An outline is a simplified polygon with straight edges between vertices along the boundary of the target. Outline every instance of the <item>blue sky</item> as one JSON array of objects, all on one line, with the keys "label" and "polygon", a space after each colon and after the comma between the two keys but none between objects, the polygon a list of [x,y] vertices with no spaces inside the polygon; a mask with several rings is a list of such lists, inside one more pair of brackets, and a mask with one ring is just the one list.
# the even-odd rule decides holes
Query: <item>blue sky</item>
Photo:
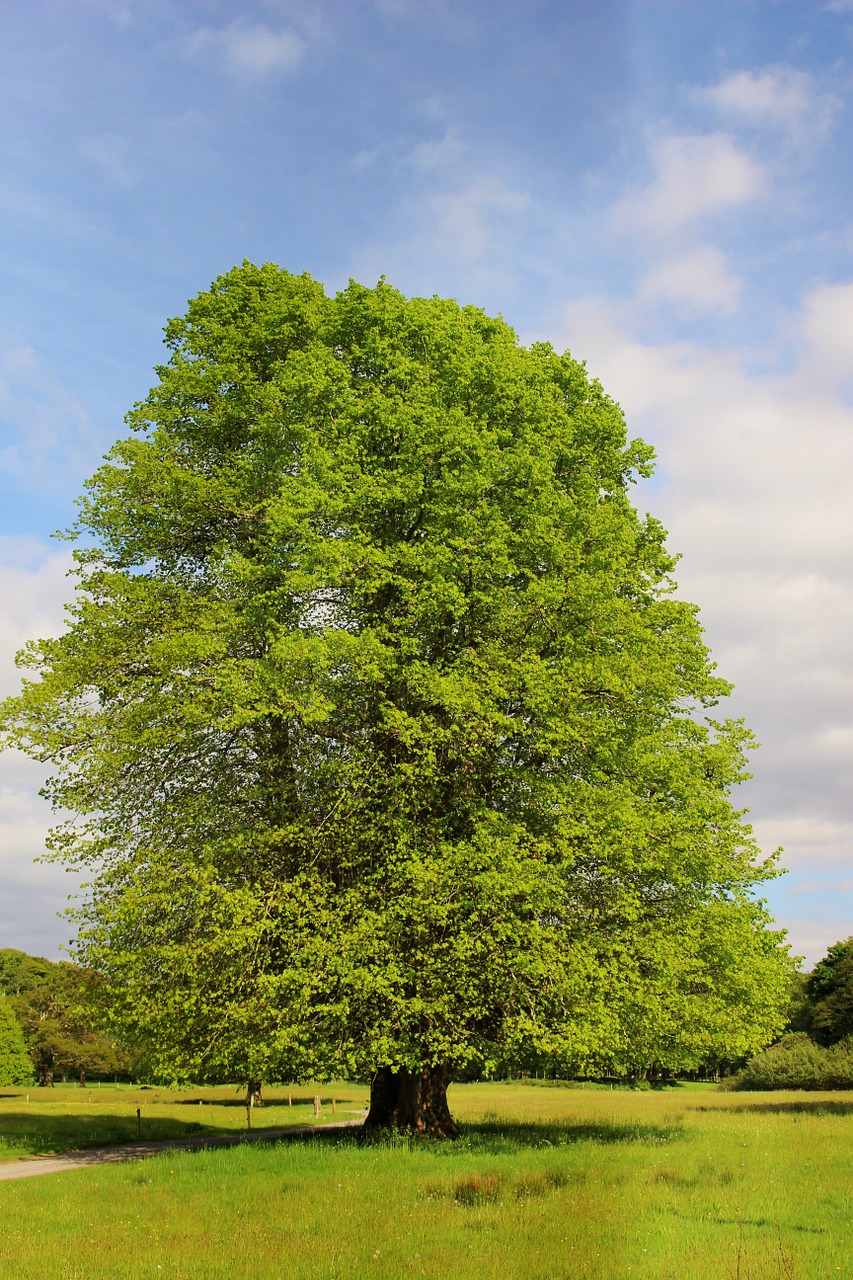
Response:
[{"label": "blue sky", "polygon": [[[769,887],[769,901],[797,951],[814,962],[832,942],[853,932],[853,535],[853,1],[564,0],[560,3],[402,0],[231,3],[127,0],[36,0],[2,5],[0,30],[0,686],[15,688],[12,653],[28,638],[60,627],[69,549],[49,536],[73,517],[73,500],[123,426],[123,415],[151,386],[164,322],[216,276],[245,257],[310,272],[334,291],[352,277],[372,284],[381,273],[408,294],[443,293],[503,314],[525,341],[546,338],[585,361],[660,455],[657,476],[637,496],[669,528],[683,595],[697,603],[721,672],[737,684],[731,712],[745,716],[763,744],[743,795],[765,850],[784,844],[789,875]],[[69,927],[55,917],[73,883],[59,868],[34,863],[49,823],[35,764],[9,755],[0,760],[0,943],[54,956]]]}]

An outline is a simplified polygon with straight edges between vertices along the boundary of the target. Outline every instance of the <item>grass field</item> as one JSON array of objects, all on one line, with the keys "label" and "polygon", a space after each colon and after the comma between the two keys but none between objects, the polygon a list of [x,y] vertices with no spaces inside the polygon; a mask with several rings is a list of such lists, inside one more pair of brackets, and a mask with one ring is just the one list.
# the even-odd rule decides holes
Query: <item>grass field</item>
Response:
[{"label": "grass field", "polygon": [[[196,1088],[183,1090],[106,1086],[83,1089],[70,1085],[60,1085],[51,1090],[0,1089],[0,1161],[137,1139],[137,1107],[140,1111],[140,1126],[142,1139],[183,1138],[246,1129],[245,1087]],[[314,1123],[313,1098],[316,1093],[322,1101],[320,1122],[358,1118],[352,1114],[366,1105],[367,1089],[363,1086],[322,1084],[315,1087],[297,1086],[267,1090],[265,1106],[252,1110],[252,1131]]]},{"label": "grass field", "polygon": [[[447,1280],[609,1280],[613,1277],[683,1280],[813,1280],[853,1276],[853,1102],[846,1094],[720,1094],[711,1089],[683,1088],[660,1093],[584,1091],[519,1085],[456,1085],[450,1093],[454,1112],[465,1124],[457,1143],[361,1142],[353,1135],[331,1130],[312,1139],[161,1156],[138,1163],[91,1169],[0,1185],[0,1274],[7,1280],[91,1280],[98,1277],[283,1278],[298,1280],[397,1280],[408,1276]],[[79,1121],[91,1136],[102,1111],[105,1126],[125,1124],[142,1096],[143,1124],[183,1127],[199,1096],[208,1128],[245,1125],[234,1091],[155,1092],[107,1091],[72,1106],[72,1090],[61,1090],[48,1102],[6,1097],[0,1101],[0,1134],[14,1116],[18,1143],[38,1146],[39,1113],[44,1122],[43,1150]],[[338,1100],[337,1119],[364,1101],[363,1087],[323,1085],[322,1096]],[[313,1089],[301,1088],[298,1106],[265,1108],[264,1120],[287,1110],[295,1122],[305,1121]]]}]

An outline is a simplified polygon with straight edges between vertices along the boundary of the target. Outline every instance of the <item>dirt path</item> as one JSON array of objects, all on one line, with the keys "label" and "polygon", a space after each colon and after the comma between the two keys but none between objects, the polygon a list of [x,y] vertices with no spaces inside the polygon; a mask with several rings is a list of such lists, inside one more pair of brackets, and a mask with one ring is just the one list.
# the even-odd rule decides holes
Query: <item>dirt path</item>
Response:
[{"label": "dirt path", "polygon": [[248,1142],[293,1137],[303,1137],[330,1129],[357,1128],[362,1126],[363,1120],[352,1120],[319,1125],[291,1126],[282,1128],[210,1135],[178,1139],[116,1144],[46,1156],[26,1157],[20,1160],[0,1163],[0,1181],[24,1178],[67,1171],[99,1165],[142,1159],[171,1150],[190,1150],[238,1145]]}]

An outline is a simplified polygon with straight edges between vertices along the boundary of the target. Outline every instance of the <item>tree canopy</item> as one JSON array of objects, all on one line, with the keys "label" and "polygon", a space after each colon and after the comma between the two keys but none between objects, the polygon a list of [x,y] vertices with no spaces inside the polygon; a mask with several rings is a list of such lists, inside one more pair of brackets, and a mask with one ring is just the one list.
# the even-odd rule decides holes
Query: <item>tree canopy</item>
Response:
[{"label": "tree canopy", "polygon": [[52,1086],[55,1073],[75,1073],[83,1084],[87,1075],[128,1070],[132,1062],[124,1049],[101,1034],[93,1025],[100,1012],[100,982],[96,975],[68,962],[53,962],[13,949],[0,949],[0,993],[16,1019],[31,1059],[29,1081],[35,1065],[39,1085]]},{"label": "tree canopy", "polygon": [[33,989],[48,980],[56,967],[54,963],[41,957],[35,957],[14,948],[0,948],[0,995],[12,999],[24,997]]},{"label": "tree canopy", "polygon": [[0,996],[0,1086],[23,1086],[33,1082],[33,1066],[27,1051],[22,1031],[9,1001]]},{"label": "tree canopy", "polygon": [[630,481],[651,471],[652,450],[627,436],[621,411],[577,361],[540,342],[525,349],[505,322],[445,299],[407,299],[384,282],[328,296],[312,278],[247,263],[220,278],[165,329],[170,358],[82,498],[77,526],[79,586],[66,634],[30,644],[21,659],[33,676],[4,709],[8,740],[55,766],[47,791],[55,805],[76,815],[53,833],[55,856],[94,868],[90,902],[79,911],[81,959],[103,976],[118,1023],[150,1038],[160,1071],[184,1077],[296,1078],[337,1073],[374,1079],[372,1119],[453,1132],[443,1089],[454,1073],[543,1060],[574,1070],[693,1064],[712,1054],[736,1057],[766,1043],[783,1020],[790,964],[754,888],[772,872],[730,799],[752,741],[743,724],[711,718],[728,685],[715,674],[693,606],[676,598],[662,527],[630,504]]},{"label": "tree canopy", "polygon": [[808,1002],[808,1025],[814,1039],[821,1045],[830,1046],[853,1034],[853,937],[837,942],[829,948],[827,955],[818,963],[808,976],[805,983],[805,990]]}]

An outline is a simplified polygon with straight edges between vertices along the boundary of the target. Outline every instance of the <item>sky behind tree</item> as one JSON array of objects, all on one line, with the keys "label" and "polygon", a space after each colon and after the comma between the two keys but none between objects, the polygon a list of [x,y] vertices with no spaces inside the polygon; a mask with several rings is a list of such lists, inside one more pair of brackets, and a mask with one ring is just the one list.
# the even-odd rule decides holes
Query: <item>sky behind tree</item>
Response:
[{"label": "sky behind tree", "polygon": [[[70,548],[49,535],[73,520],[73,500],[123,427],[123,415],[154,381],[165,319],[244,257],[309,272],[334,292],[351,277],[372,285],[381,274],[407,294],[444,294],[504,315],[525,342],[544,339],[584,360],[659,455],[657,475],[637,488],[637,503],[669,528],[681,595],[697,603],[719,670],[737,686],[728,713],[744,716],[763,744],[742,795],[766,851],[783,844],[788,872],[767,894],[796,951],[812,961],[853,929],[853,567],[850,553],[853,530],[853,0],[803,5],[800,0],[723,0],[712,7],[675,0],[574,0],[551,3],[316,0],[312,3],[122,0],[35,0],[0,13],[0,487],[0,681],[5,692],[17,685],[11,655],[25,640],[60,628]],[[10,756],[0,759],[0,943],[54,957],[70,926],[55,917],[74,882],[60,868],[35,864],[49,820],[35,764]]]}]

